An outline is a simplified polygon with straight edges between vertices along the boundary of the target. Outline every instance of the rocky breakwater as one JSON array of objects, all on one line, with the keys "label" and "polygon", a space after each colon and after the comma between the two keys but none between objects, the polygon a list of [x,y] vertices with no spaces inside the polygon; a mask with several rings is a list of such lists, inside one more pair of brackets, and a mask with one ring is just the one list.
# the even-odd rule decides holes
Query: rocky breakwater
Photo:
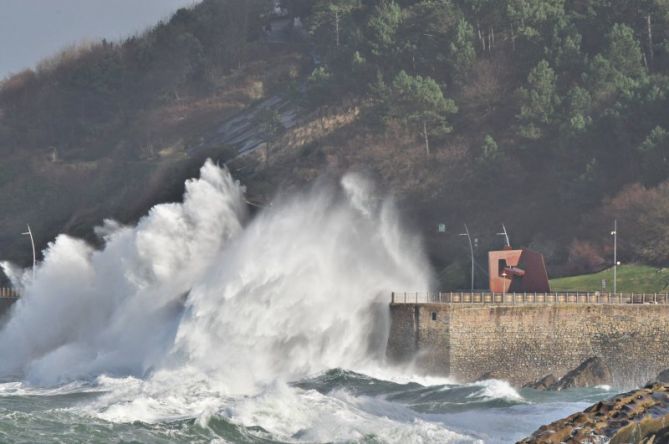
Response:
[{"label": "rocky breakwater", "polygon": [[608,443],[612,444],[635,443],[653,444],[669,442],[669,384],[656,382],[648,385],[643,388],[625,393],[597,403],[583,411],[539,428],[532,436],[521,441],[522,444],[594,443]]},{"label": "rocky breakwater", "polygon": [[566,373],[563,377],[559,379],[552,374],[547,375],[535,382],[524,385],[523,388],[532,388],[538,390],[553,390],[558,391],[572,388],[585,387],[591,387],[605,385],[611,385],[613,381],[612,372],[600,357],[591,357],[583,362],[576,368]]}]

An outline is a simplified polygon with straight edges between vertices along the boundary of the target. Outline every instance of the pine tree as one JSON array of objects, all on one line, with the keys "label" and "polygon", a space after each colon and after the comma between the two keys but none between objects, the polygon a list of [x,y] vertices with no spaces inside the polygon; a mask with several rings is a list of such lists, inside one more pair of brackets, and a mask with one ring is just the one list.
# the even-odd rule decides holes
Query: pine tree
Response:
[{"label": "pine tree", "polygon": [[541,138],[545,128],[550,125],[553,121],[556,109],[560,102],[556,87],[557,77],[554,71],[546,60],[542,60],[530,72],[528,78],[528,88],[520,88],[519,93],[521,104],[518,118],[520,122],[519,133],[522,137],[535,140]]},{"label": "pine tree", "polygon": [[430,136],[448,134],[452,129],[447,120],[447,115],[457,113],[457,108],[453,100],[445,98],[441,89],[437,83],[429,77],[415,76],[408,75],[405,71],[401,71],[395,78],[390,89],[388,99],[391,105],[387,107],[390,113],[390,117],[396,119],[401,122],[416,135],[421,135],[424,140],[426,153],[430,155]]},{"label": "pine tree", "polygon": [[449,47],[449,55],[450,65],[454,73],[453,78],[456,84],[461,85],[465,84],[467,79],[471,73],[472,67],[476,59],[476,52],[474,48],[474,32],[473,28],[464,18],[458,21],[455,35]]}]

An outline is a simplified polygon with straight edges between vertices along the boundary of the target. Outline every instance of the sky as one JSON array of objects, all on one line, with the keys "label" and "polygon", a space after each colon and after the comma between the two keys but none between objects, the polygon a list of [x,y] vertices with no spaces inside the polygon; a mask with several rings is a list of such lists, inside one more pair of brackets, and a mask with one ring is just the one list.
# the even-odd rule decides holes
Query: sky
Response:
[{"label": "sky", "polygon": [[9,75],[35,66],[43,59],[53,55],[64,49],[82,41],[117,40],[142,31],[168,16],[178,8],[194,4],[198,0],[0,0],[0,81]]}]

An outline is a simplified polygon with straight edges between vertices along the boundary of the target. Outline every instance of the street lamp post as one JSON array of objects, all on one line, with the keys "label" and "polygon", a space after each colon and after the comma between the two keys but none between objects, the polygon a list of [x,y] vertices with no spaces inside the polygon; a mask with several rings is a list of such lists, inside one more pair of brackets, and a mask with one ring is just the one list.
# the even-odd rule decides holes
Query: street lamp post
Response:
[{"label": "street lamp post", "polygon": [[511,247],[509,238],[508,233],[504,224],[502,224],[502,232],[496,234],[499,236],[503,236],[505,239],[505,243],[507,248],[509,248]]},{"label": "street lamp post", "polygon": [[35,277],[36,257],[36,252],[34,238],[32,232],[32,231],[29,225],[27,225],[27,227],[28,231],[23,233],[22,234],[30,237],[32,248],[32,255],[33,259],[32,272],[33,282]]},{"label": "street lamp post", "polygon": [[465,232],[458,235],[462,236],[466,236],[468,238],[470,250],[471,262],[471,286],[470,284],[471,291],[473,294],[474,287],[475,267],[474,252],[472,240],[470,234],[470,233],[466,224],[464,224]]},{"label": "street lamp post", "polygon": [[[506,302],[505,301],[506,289],[506,282],[504,282],[502,288],[503,291],[501,292],[503,293],[502,298],[502,303]],[[506,279],[507,275],[507,273],[503,271],[501,275],[503,279]]]},{"label": "street lamp post", "polygon": [[614,229],[611,233],[612,237],[613,235],[614,251],[613,284],[613,292],[615,296],[617,289],[617,268],[618,264],[617,257],[617,220],[614,220]]}]

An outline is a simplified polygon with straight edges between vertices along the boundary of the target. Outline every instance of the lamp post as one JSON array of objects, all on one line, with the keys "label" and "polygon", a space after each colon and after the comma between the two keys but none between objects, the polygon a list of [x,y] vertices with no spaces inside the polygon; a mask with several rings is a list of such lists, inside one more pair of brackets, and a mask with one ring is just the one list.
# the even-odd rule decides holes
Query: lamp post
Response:
[{"label": "lamp post", "polygon": [[617,289],[617,268],[618,264],[617,257],[617,220],[614,220],[614,230],[610,232],[613,237],[614,251],[613,284],[613,292],[615,296]]},{"label": "lamp post", "polygon": [[[506,302],[505,301],[506,289],[506,281],[503,282],[502,291],[503,295],[502,299],[502,303]],[[507,274],[504,270],[501,275],[504,280],[506,279],[507,275]]]},{"label": "lamp post", "polygon": [[472,240],[470,234],[470,233],[466,224],[464,224],[465,232],[458,235],[462,236],[466,236],[468,238],[470,250],[471,260],[471,291],[473,294],[474,286],[474,278],[475,268],[474,253]]},{"label": "lamp post", "polygon": [[23,233],[22,234],[30,237],[32,248],[32,255],[33,259],[32,272],[33,282],[35,277],[36,257],[36,252],[33,234],[29,225],[27,225],[27,227],[28,231]]},{"label": "lamp post", "polygon": [[509,238],[508,233],[506,229],[504,224],[502,224],[502,232],[496,234],[499,236],[503,236],[505,239],[506,247],[510,248],[511,247]]}]

